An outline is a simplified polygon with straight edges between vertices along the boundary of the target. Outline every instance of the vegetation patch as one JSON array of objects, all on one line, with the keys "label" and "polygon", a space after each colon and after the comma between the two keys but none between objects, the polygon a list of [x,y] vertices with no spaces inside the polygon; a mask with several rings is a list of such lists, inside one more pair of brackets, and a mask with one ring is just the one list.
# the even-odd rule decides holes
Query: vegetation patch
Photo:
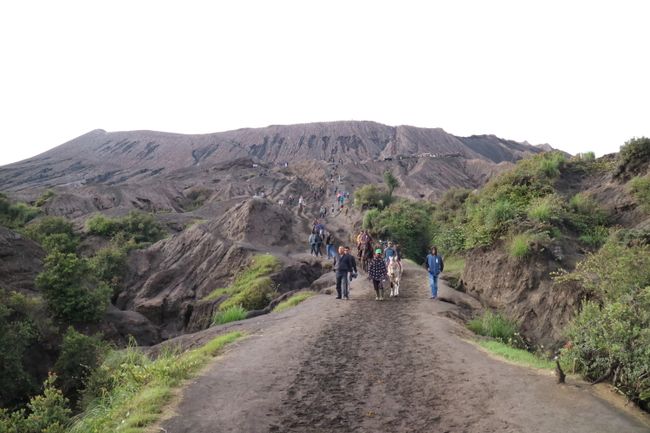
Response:
[{"label": "vegetation patch", "polygon": [[481,340],[476,343],[490,353],[515,364],[538,369],[548,370],[552,370],[556,367],[554,362],[540,357],[526,350],[516,348],[497,340]]},{"label": "vegetation patch", "polygon": [[483,315],[468,322],[468,328],[476,334],[489,337],[508,345],[521,348],[526,347],[525,343],[519,333],[517,323],[505,317],[500,314],[487,311]]},{"label": "vegetation patch", "polygon": [[112,239],[116,243],[125,245],[129,248],[141,248],[159,240],[163,237],[164,231],[153,215],[135,211],[131,211],[127,216],[120,218],[113,218],[105,216],[101,214],[97,214],[86,220],[85,226],[87,233],[96,235]]},{"label": "vegetation patch", "polygon": [[360,187],[354,193],[354,204],[361,209],[366,209],[373,208],[382,209],[390,204],[391,200],[391,191],[387,188],[386,188],[372,184],[368,184]]},{"label": "vegetation patch", "polygon": [[530,255],[532,251],[532,247],[531,246],[535,238],[529,234],[525,233],[523,234],[519,234],[515,236],[509,241],[508,246],[508,252],[511,257],[518,259],[522,259]]},{"label": "vegetation patch", "polygon": [[639,205],[643,209],[647,212],[650,212],[650,175],[647,175],[643,177],[636,177],[632,179],[629,183],[629,187],[630,191]]},{"label": "vegetation patch", "polygon": [[40,208],[41,207],[47,203],[50,199],[56,196],[55,192],[53,190],[49,189],[48,189],[36,200],[35,205],[35,206]]},{"label": "vegetation patch", "polygon": [[35,218],[40,214],[40,210],[36,207],[34,207],[22,202],[12,203],[5,194],[0,193],[0,225],[12,229],[16,229],[24,227],[28,222]]},{"label": "vegetation patch", "polygon": [[269,254],[264,255],[257,255],[253,257],[250,263],[243,271],[238,274],[233,282],[229,287],[216,289],[203,299],[208,300],[214,300],[226,294],[230,296],[227,300],[220,304],[219,311],[225,311],[232,307],[240,306],[246,310],[251,310],[264,308],[272,299],[275,289],[272,281],[269,276],[281,268],[281,262],[275,257]]},{"label": "vegetation patch", "polygon": [[641,173],[647,168],[650,163],[650,138],[644,137],[629,139],[621,148],[619,154],[619,163],[617,175],[628,174],[635,175]]},{"label": "vegetation patch", "polygon": [[276,312],[281,312],[297,305],[303,301],[315,295],[315,293],[310,291],[303,291],[293,295],[288,299],[282,302],[275,307],[273,311]]},{"label": "vegetation patch", "polygon": [[214,315],[212,324],[215,325],[223,324],[235,321],[246,319],[247,315],[247,310],[240,305],[235,305],[230,307],[223,311],[219,311]]},{"label": "vegetation patch", "polygon": [[180,386],[182,382],[194,376],[227,344],[241,337],[242,333],[234,332],[217,337],[201,348],[182,353],[172,350],[165,351],[154,361],[134,347],[118,352],[113,352],[99,368],[90,376],[84,397],[85,409],[69,430],[70,433],[110,433],[127,432],[132,433],[145,432],[147,427],[154,423],[159,419],[165,404],[169,402],[174,389]]},{"label": "vegetation patch", "polygon": [[444,269],[443,278],[450,282],[453,287],[457,288],[460,282],[461,276],[464,270],[465,266],[465,258],[457,255],[453,255],[444,257]]},{"label": "vegetation patch", "polygon": [[575,370],[592,381],[608,379],[627,396],[647,410],[650,406],[650,245],[621,242],[624,237],[615,233],[598,252],[590,254],[572,273],[559,277],[560,281],[570,280],[578,283],[590,295],[583,303],[581,310],[569,327],[567,334],[569,342],[562,355],[566,363],[575,366]]}]

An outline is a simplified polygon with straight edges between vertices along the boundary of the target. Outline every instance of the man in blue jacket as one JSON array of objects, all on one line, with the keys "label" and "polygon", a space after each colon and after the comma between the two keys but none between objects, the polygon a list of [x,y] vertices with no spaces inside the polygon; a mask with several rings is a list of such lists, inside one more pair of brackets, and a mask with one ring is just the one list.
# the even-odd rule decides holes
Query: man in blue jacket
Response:
[{"label": "man in blue jacket", "polygon": [[429,273],[429,280],[431,291],[431,299],[436,299],[437,297],[438,287],[437,283],[439,274],[443,271],[444,265],[442,257],[438,255],[436,246],[431,247],[431,252],[426,259],[427,269]]}]

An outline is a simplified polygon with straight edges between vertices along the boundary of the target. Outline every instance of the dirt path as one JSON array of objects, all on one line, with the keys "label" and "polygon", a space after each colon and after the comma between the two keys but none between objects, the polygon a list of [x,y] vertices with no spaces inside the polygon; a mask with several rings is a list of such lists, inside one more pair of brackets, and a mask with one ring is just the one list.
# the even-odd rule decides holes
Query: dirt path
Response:
[{"label": "dirt path", "polygon": [[649,425],[597,398],[585,384],[556,385],[554,378],[492,359],[461,338],[467,335],[462,326],[445,317],[445,312],[456,308],[450,304],[427,299],[426,275],[424,271],[408,265],[402,290],[403,297],[376,302],[366,281],[354,281],[351,301],[338,301],[329,296],[317,296],[284,313],[270,315],[256,322],[237,326],[248,329],[253,335],[237,344],[186,389],[174,417],[161,425],[167,433],[266,432],[561,432],[649,432]]}]

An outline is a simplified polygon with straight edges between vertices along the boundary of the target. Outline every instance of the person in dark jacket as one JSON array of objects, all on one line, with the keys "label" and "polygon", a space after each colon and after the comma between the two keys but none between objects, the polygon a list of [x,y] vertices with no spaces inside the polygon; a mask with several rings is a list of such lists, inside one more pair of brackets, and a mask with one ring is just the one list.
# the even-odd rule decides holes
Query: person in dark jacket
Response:
[{"label": "person in dark jacket", "polygon": [[369,264],[368,271],[369,278],[372,280],[373,284],[376,294],[376,300],[383,300],[384,290],[383,285],[383,281],[387,279],[387,270],[386,265],[382,256],[382,250],[379,248],[375,250],[375,254]]},{"label": "person in dark jacket", "polygon": [[427,269],[429,273],[429,282],[431,290],[431,299],[436,299],[438,295],[438,287],[437,283],[439,274],[443,271],[444,265],[442,257],[438,255],[437,249],[436,245],[431,248],[431,252],[426,259]]},{"label": "person in dark jacket", "polygon": [[349,273],[357,274],[356,262],[352,256],[347,252],[350,250],[343,247],[339,247],[339,255],[335,257],[333,267],[336,274],[336,285],[337,295],[336,299],[349,299]]}]

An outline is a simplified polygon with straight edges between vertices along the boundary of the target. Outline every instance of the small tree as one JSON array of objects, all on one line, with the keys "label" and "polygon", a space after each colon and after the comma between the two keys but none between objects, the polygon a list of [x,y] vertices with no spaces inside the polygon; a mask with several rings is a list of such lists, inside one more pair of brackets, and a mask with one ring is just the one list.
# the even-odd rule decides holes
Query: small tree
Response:
[{"label": "small tree", "polygon": [[395,177],[391,171],[387,171],[383,173],[384,182],[388,188],[388,192],[389,198],[392,197],[392,194],[395,188],[399,187],[399,182],[396,177]]}]

